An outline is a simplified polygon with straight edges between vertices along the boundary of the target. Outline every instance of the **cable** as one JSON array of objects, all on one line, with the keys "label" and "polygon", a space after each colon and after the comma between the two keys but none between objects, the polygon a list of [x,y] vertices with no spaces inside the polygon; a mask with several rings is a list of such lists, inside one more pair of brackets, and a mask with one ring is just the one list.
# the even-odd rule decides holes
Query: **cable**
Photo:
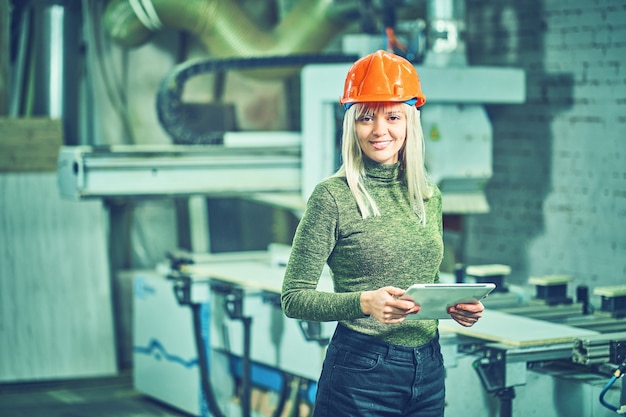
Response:
[{"label": "cable", "polygon": [[217,400],[210,381],[208,359],[204,336],[204,329],[202,317],[202,304],[192,303],[190,304],[193,314],[194,331],[195,341],[198,357],[198,362],[200,374],[200,380],[202,389],[205,399],[208,404],[210,413],[214,417],[225,417],[225,416],[218,407]]},{"label": "cable", "polygon": [[148,29],[152,31],[156,31],[160,30],[163,26],[154,7],[151,0],[128,0],[129,4],[139,21]]},{"label": "cable", "polygon": [[[130,114],[127,104],[127,98],[122,84],[113,67],[113,61],[110,57],[110,49],[105,51],[105,47],[110,46],[103,36],[103,32],[98,25],[101,19],[102,13],[102,2],[91,0],[82,0],[83,19],[85,26],[85,33],[88,46],[92,47],[90,53],[88,53],[88,58],[94,73],[98,71],[102,79],[102,84],[107,97],[116,115],[119,117],[125,138],[126,143],[135,143]],[[95,89],[95,80],[91,74],[90,78],[92,86]]]},{"label": "cable", "polygon": [[9,117],[15,117],[22,116],[22,97],[24,93],[23,88],[23,82],[28,51],[29,38],[32,36],[30,28],[31,24],[30,15],[33,8],[30,4],[20,11],[18,27],[16,36],[18,45],[17,48],[17,55],[15,65],[12,72],[13,78],[11,88],[9,110]]},{"label": "cable", "polygon": [[604,406],[610,410],[614,412],[617,412],[618,408],[615,406],[608,403],[604,400],[605,395],[617,379],[617,377],[616,376],[612,376],[609,381],[602,390],[599,397],[600,403]]},{"label": "cable", "polygon": [[157,96],[157,112],[158,118],[163,128],[170,136],[175,144],[201,144],[208,145],[221,144],[223,137],[223,132],[215,131],[195,131],[189,120],[182,98],[185,84],[189,79],[200,74],[230,71],[251,70],[276,67],[294,67],[317,63],[334,63],[353,62],[357,57],[352,55],[334,54],[303,54],[301,55],[269,56],[237,58],[214,59],[214,58],[190,60],[178,65],[171,70],[162,81]]},{"label": "cable", "polygon": [[612,376],[602,390],[599,396],[600,403],[607,408],[613,412],[617,412],[622,407],[617,407],[605,401],[604,397],[608,391],[612,386],[616,380],[620,378],[626,370],[626,360],[624,360],[620,366],[615,370]]},{"label": "cable", "polygon": [[149,17],[151,21],[153,26],[156,30],[160,30],[163,26],[163,25],[153,4],[152,0],[142,0],[142,4],[144,9],[146,13]]},{"label": "cable", "polygon": [[291,389],[290,389],[293,378],[292,376],[283,373],[282,386],[279,395],[278,401],[272,417],[279,417],[284,414],[285,406],[289,397],[290,397]]}]

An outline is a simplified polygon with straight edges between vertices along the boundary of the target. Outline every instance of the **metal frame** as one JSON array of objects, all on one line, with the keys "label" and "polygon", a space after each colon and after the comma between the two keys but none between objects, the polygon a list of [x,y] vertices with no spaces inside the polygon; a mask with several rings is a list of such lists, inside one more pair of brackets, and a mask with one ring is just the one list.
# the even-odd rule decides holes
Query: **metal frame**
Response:
[{"label": "metal frame", "polygon": [[261,192],[300,192],[300,151],[298,146],[273,146],[259,147],[180,145],[145,146],[134,145],[102,148],[88,146],[68,147],[61,148],[58,160],[58,177],[60,193],[64,197],[72,199],[98,198],[128,196],[182,195],[205,194],[238,195]]}]

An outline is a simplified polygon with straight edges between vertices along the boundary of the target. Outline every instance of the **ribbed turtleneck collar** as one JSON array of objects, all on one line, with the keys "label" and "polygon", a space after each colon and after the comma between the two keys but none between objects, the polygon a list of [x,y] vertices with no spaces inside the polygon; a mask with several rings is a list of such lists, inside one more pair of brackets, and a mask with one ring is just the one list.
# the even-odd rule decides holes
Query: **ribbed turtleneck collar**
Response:
[{"label": "ribbed turtleneck collar", "polygon": [[364,165],[367,177],[377,181],[386,182],[390,182],[398,180],[400,177],[400,161],[393,164],[381,164],[372,160],[368,158],[364,157]]}]

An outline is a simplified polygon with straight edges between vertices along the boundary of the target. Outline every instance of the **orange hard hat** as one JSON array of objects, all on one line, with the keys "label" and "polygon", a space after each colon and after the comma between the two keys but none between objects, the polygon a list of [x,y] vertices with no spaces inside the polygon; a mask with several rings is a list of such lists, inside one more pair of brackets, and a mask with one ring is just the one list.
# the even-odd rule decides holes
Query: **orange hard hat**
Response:
[{"label": "orange hard hat", "polygon": [[362,102],[382,102],[386,101],[405,102],[415,100],[415,106],[420,107],[425,103],[426,99],[421,89],[419,77],[413,65],[406,59],[394,54],[382,50],[378,50],[357,60],[350,68],[346,77],[343,94],[339,101],[346,108],[355,103]]}]

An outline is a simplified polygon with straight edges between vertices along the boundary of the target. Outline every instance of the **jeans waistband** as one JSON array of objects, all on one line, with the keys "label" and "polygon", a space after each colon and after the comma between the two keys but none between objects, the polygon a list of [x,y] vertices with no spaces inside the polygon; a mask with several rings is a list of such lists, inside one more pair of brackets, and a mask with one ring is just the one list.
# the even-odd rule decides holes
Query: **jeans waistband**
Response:
[{"label": "jeans waistband", "polygon": [[340,324],[338,324],[332,339],[342,344],[350,345],[357,349],[380,354],[386,357],[392,357],[412,359],[415,355],[430,355],[439,350],[438,346],[439,334],[437,333],[434,338],[424,345],[413,347],[388,343],[383,340],[376,337],[354,331]]}]

